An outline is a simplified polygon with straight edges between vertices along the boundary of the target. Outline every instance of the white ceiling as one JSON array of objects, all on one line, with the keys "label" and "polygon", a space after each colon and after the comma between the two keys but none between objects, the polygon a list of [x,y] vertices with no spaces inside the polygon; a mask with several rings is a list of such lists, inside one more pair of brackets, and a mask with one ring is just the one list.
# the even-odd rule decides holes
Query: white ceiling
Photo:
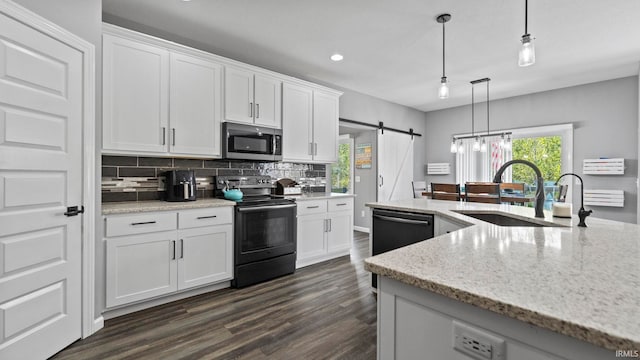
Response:
[{"label": "white ceiling", "polygon": [[[535,39],[537,64],[526,68],[517,67],[519,40],[524,31],[524,0],[261,0],[193,0],[189,2],[178,0],[102,0],[106,20],[134,22],[188,39],[214,50],[217,54],[293,76],[332,84],[425,111],[451,107],[470,103],[471,86],[468,81],[490,77],[491,99],[502,98],[638,74],[640,62],[640,0],[529,0],[529,31]],[[452,20],[446,24],[447,47],[446,74],[450,82],[450,99],[438,100],[437,91],[442,71],[442,26],[435,21],[436,16],[445,12],[452,14]],[[341,62],[333,62],[329,58],[336,51],[346,58]]]}]

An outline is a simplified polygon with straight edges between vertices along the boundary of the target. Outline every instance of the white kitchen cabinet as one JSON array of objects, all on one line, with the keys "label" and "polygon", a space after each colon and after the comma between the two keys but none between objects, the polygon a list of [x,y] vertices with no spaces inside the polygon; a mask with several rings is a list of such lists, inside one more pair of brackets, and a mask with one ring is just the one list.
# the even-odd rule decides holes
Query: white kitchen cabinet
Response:
[{"label": "white kitchen cabinet", "polygon": [[284,83],[283,88],[283,159],[286,161],[298,161],[309,162],[313,160],[313,90],[309,87],[294,84]]},{"label": "white kitchen cabinet", "polygon": [[318,162],[327,163],[337,162],[338,141],[339,133],[339,115],[338,111],[339,105],[339,98],[332,94],[314,90],[313,99],[313,137],[315,146],[313,159]]},{"label": "white kitchen cabinet", "polygon": [[224,118],[227,121],[258,125],[276,128],[281,128],[281,116],[282,82],[279,78],[253,72],[254,71],[228,66],[225,69],[225,105]]},{"label": "white kitchen cabinet", "polygon": [[107,272],[106,293],[107,307],[112,307],[171,293],[177,291],[177,264],[175,260],[176,232],[171,231],[106,239],[106,264]]},{"label": "white kitchen cabinet", "polygon": [[178,290],[182,290],[198,286],[225,280],[231,280],[233,276],[232,256],[233,252],[232,225],[225,225],[182,230],[178,231],[179,251],[179,257],[177,258]]},{"label": "white kitchen cabinet", "polygon": [[337,162],[338,121],[339,95],[296,84],[284,83],[283,88],[283,160],[288,161],[301,161],[323,163]]},{"label": "white kitchen cabinet", "polygon": [[302,267],[351,253],[350,252],[353,234],[353,198],[345,198],[322,200],[299,201],[297,209],[297,251],[296,268]]},{"label": "white kitchen cabinet", "polygon": [[230,280],[233,278],[233,242],[232,207],[216,207],[213,208],[186,210],[175,212],[154,212],[132,215],[117,215],[107,216],[105,220],[106,266],[106,306],[110,308],[174,293],[180,291]]},{"label": "white kitchen cabinet", "polygon": [[104,34],[103,39],[103,150],[150,152],[163,153],[167,151],[168,111],[169,63],[169,51],[152,45]]},{"label": "white kitchen cabinet", "polygon": [[220,157],[220,132],[222,88],[222,65],[205,56],[175,52],[157,45],[105,34],[103,38],[103,153],[124,153],[162,155],[170,154],[212,157]]},{"label": "white kitchen cabinet", "polygon": [[326,213],[322,213],[320,214],[316,214],[303,216],[299,216],[297,222],[297,263],[303,263],[307,259],[313,259],[321,257],[326,254],[326,247],[325,243],[326,231]]},{"label": "white kitchen cabinet", "polygon": [[332,212],[328,213],[328,224],[329,228],[327,234],[327,251],[330,253],[341,253],[350,251],[353,234],[353,208],[339,212]]},{"label": "white kitchen cabinet", "polygon": [[169,111],[170,134],[169,151],[174,154],[212,156],[220,156],[220,134],[222,86],[222,65],[203,59],[176,53],[171,53]]}]

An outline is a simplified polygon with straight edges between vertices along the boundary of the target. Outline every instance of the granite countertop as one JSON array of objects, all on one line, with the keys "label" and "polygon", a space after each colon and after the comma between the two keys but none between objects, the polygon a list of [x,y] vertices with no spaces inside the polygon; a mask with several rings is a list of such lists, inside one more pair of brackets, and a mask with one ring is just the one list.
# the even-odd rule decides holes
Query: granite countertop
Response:
[{"label": "granite countertop", "polygon": [[212,198],[210,199],[203,199],[194,201],[184,202],[149,201],[143,201],[137,202],[133,201],[127,202],[102,203],[102,214],[105,215],[119,214],[136,213],[162,211],[178,210],[204,208],[227,206],[234,206],[236,202],[225,200]]},{"label": "granite countertop", "polygon": [[[588,228],[578,228],[576,215],[571,219],[558,219],[545,212],[545,220],[533,218],[535,209],[509,205],[483,204],[424,199],[412,199],[403,201],[365,204],[370,207],[435,214],[471,224],[471,226],[396,250],[365,259],[365,268],[372,272],[427,290],[612,350],[640,348],[640,265],[640,226],[590,217],[586,221]],[[511,216],[541,223],[553,223],[557,227],[501,227],[460,214],[454,211],[503,213]]]},{"label": "granite countertop", "polygon": [[321,192],[317,193],[304,193],[300,195],[296,195],[284,196],[288,199],[293,199],[297,201],[319,200],[326,199],[342,198],[351,197],[355,197],[355,194],[339,193],[332,193]]}]

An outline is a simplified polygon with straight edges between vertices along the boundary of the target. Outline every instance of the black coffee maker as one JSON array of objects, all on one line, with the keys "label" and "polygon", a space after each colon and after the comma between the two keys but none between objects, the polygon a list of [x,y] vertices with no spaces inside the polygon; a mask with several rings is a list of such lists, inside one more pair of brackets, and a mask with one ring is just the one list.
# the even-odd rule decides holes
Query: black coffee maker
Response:
[{"label": "black coffee maker", "polygon": [[165,173],[166,181],[166,201],[173,202],[196,201],[196,182],[195,175],[193,170],[173,170]]}]

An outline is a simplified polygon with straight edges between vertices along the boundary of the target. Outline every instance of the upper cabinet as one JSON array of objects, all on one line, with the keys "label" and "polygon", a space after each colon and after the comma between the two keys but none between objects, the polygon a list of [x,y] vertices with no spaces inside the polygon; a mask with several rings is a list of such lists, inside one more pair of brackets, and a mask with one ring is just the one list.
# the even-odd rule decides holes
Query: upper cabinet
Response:
[{"label": "upper cabinet", "polygon": [[206,158],[217,158],[221,156],[221,121],[227,121],[283,129],[283,157],[285,161],[299,161],[326,163],[337,161],[338,115],[338,100],[341,93],[331,89],[150,36],[108,24],[103,24],[103,134],[102,149],[104,154],[116,154],[162,156],[184,156]]},{"label": "upper cabinet", "polygon": [[171,53],[170,81],[169,114],[171,134],[170,152],[175,154],[220,156],[220,130],[222,87],[222,66],[216,63],[181,54]]},{"label": "upper cabinet", "polygon": [[165,49],[109,35],[103,35],[103,149],[120,151],[163,152],[167,151],[169,73],[169,52]]},{"label": "upper cabinet", "polygon": [[295,84],[285,83],[283,87],[283,161],[291,161],[325,163],[337,162],[338,127],[339,113],[339,99],[340,93],[332,93],[313,88],[313,87]]},{"label": "upper cabinet", "polygon": [[270,127],[281,128],[281,95],[282,81],[278,78],[231,66],[225,66],[225,106],[224,117],[225,121],[253,124]]},{"label": "upper cabinet", "polygon": [[149,44],[105,34],[103,38],[104,55],[103,74],[103,151],[118,153],[155,153],[213,157],[220,156],[220,132],[222,85],[222,65],[203,57],[182,54]]}]

